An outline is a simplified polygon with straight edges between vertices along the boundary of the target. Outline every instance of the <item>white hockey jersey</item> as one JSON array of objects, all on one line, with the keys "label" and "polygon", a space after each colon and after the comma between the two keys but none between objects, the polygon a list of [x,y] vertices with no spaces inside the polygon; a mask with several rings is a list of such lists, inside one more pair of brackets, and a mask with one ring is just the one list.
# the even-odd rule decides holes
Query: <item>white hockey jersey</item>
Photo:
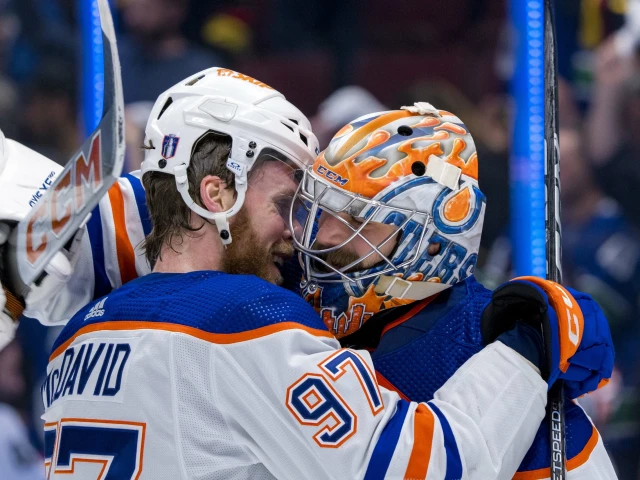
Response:
[{"label": "white hockey jersey", "polygon": [[45,410],[48,478],[171,479],[368,479],[385,478],[474,479],[511,478],[531,443],[544,414],[547,386],[531,364],[498,341],[473,357],[436,393],[434,401],[419,404],[408,402],[377,384],[368,352],[341,349],[312,308],[294,294],[254,277],[207,271],[184,274],[152,274],[133,281],[81,310],[66,326],[53,349],[42,393]]}]

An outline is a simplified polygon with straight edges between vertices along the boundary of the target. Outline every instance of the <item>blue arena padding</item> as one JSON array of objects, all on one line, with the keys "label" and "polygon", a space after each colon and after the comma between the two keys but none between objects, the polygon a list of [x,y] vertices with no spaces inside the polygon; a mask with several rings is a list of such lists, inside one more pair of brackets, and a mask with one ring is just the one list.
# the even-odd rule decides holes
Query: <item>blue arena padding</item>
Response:
[{"label": "blue arena padding", "polygon": [[542,0],[510,0],[510,11],[514,34],[514,54],[515,68],[511,83],[511,91],[515,108],[510,165],[511,237],[513,262],[517,276],[530,275],[545,277],[546,272],[545,241],[545,190],[544,179],[545,159],[544,126],[544,11]]},{"label": "blue arena padding", "polygon": [[82,71],[81,98],[82,118],[85,136],[89,135],[97,126],[101,120],[103,112],[104,80],[104,66],[103,43],[99,12],[97,0],[79,0],[79,19],[82,43]]}]

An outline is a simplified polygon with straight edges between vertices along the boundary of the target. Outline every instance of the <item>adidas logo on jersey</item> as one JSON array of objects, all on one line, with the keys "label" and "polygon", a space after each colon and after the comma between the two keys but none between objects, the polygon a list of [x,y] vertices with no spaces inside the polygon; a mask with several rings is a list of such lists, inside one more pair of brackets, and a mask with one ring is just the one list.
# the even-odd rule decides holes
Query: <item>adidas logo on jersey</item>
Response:
[{"label": "adidas logo on jersey", "polygon": [[108,297],[106,297],[100,301],[93,306],[90,310],[88,314],[85,316],[84,321],[86,321],[91,318],[95,317],[99,317],[103,316],[105,312],[104,307],[104,305]]}]

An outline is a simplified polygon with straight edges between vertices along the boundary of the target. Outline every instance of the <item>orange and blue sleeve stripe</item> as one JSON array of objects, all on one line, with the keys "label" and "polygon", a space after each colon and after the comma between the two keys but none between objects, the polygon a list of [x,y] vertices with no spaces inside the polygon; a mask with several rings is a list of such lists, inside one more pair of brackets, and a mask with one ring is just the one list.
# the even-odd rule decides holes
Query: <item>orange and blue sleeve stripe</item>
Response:
[{"label": "orange and blue sleeve stripe", "polygon": [[106,272],[102,222],[100,207],[98,206],[92,212],[91,217],[87,225],[87,230],[89,238],[92,255],[94,276],[95,282],[93,296],[94,299],[102,297],[106,295],[113,289]]},{"label": "orange and blue sleeve stripe", "polygon": [[432,402],[428,402],[429,406],[438,418],[443,432],[446,455],[446,472],[445,479],[461,479],[463,472],[461,458],[455,437],[448,421],[444,415],[436,405]]},{"label": "orange and blue sleeve stripe", "polygon": [[[121,283],[123,284],[138,276],[135,267],[135,255],[133,245],[127,231],[123,193],[121,185],[117,182],[109,189],[108,196],[111,212],[107,211],[107,215],[111,214],[115,236],[115,243]],[[106,295],[113,290],[114,286],[108,275],[106,265],[103,222],[103,213],[98,205],[92,212],[92,216],[87,225],[93,260],[93,268],[95,281],[93,299],[99,298]],[[150,233],[152,226],[146,204],[145,193],[140,180],[135,176],[127,174],[118,181],[126,180],[131,187],[145,237]]]},{"label": "orange and blue sleeve stripe", "polygon": [[[427,473],[430,460],[434,429],[434,421],[433,412],[437,416],[443,433],[446,458],[446,467],[445,480],[454,480],[462,477],[463,469],[459,450],[453,432],[447,419],[436,405],[430,402],[426,405],[421,403],[415,411],[414,428],[414,444],[405,476],[407,478],[425,478]],[[369,480],[384,479],[392,460],[396,446],[399,442],[405,420],[408,413],[410,404],[404,400],[398,400],[396,411],[384,429],[373,451],[364,479]]]},{"label": "orange and blue sleeve stripe", "polygon": [[135,252],[127,228],[125,205],[125,200],[122,188],[118,181],[108,190],[108,195],[111,206],[115,237],[116,259],[120,276],[120,281],[122,285],[138,277],[135,265]]},{"label": "orange and blue sleeve stripe", "polygon": [[434,416],[431,409],[422,402],[416,409],[414,416],[414,442],[409,460],[404,476],[404,478],[411,479],[422,479],[426,478],[431,458],[431,454],[434,432]]},{"label": "orange and blue sleeve stripe", "polygon": [[145,237],[148,236],[152,229],[152,225],[148,209],[146,205],[146,195],[140,179],[130,174],[126,174],[125,177],[129,181],[134,193],[136,203],[142,224]]},{"label": "orange and blue sleeve stripe", "polygon": [[392,460],[395,449],[400,437],[405,419],[407,415],[410,404],[404,400],[399,400],[396,406],[396,411],[384,428],[373,451],[364,479],[365,480],[371,480],[384,479],[390,464]]}]

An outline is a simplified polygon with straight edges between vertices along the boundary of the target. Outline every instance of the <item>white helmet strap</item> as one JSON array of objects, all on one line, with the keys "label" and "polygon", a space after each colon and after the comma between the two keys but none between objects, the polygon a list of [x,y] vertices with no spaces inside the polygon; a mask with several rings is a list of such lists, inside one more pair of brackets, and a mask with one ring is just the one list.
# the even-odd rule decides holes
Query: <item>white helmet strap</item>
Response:
[{"label": "white helmet strap", "polygon": [[201,207],[194,201],[189,192],[189,188],[187,172],[187,165],[182,164],[174,167],[174,173],[177,189],[186,205],[195,213],[204,218],[214,221],[223,245],[228,245],[232,243],[232,238],[229,225],[229,219],[236,214],[243,207],[247,185],[247,171],[244,167],[238,171],[233,169],[235,177],[235,189],[237,193],[237,197],[232,207],[227,211],[215,213]]}]

